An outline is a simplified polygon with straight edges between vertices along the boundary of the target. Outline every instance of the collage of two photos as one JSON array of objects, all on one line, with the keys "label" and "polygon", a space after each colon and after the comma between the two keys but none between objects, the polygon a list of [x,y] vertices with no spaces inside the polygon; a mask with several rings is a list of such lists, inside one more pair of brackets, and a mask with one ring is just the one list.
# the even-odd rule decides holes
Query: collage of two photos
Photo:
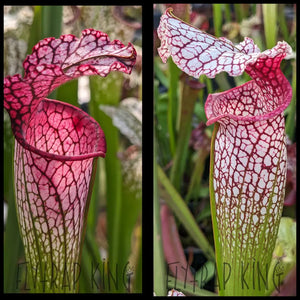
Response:
[{"label": "collage of two photos", "polygon": [[[3,247],[3,273],[4,293],[64,293],[135,294],[155,296],[296,296],[296,15],[296,4],[219,4],[152,4],[153,28],[144,21],[146,5],[74,6],[18,6],[4,5],[4,104],[3,117],[4,153],[3,214],[4,218]],[[153,35],[153,82],[145,78],[146,36]],[[152,112],[153,136],[147,134],[146,124]],[[153,92],[152,104],[149,97],[151,88]],[[153,181],[145,176],[153,173]]]}]

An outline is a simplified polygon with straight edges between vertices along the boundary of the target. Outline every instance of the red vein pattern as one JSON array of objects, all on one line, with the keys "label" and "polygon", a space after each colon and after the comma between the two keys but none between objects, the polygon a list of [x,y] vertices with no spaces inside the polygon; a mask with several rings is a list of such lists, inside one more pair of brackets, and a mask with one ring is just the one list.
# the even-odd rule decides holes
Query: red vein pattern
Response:
[{"label": "red vein pattern", "polygon": [[285,127],[283,114],[284,110],[290,103],[292,95],[292,88],[280,69],[280,63],[285,56],[291,53],[291,48],[286,42],[280,42],[273,48],[261,53],[251,39],[245,38],[244,42],[236,46],[224,38],[217,39],[185,23],[174,16],[168,9],[162,17],[158,32],[161,42],[159,53],[164,63],[171,54],[174,61],[180,69],[192,76],[198,77],[203,74],[212,77],[223,70],[233,76],[240,75],[244,70],[254,79],[233,89],[220,93],[209,95],[205,104],[205,110],[209,125],[215,122],[219,122],[219,128],[215,138],[214,151],[213,186],[215,198],[216,215],[219,233],[218,237],[222,250],[222,261],[238,268],[238,273],[233,274],[227,284],[227,289],[231,291],[240,287],[242,270],[242,264],[252,263],[246,276],[247,280],[255,273],[253,262],[260,264],[264,273],[271,259],[283,205],[287,167]]},{"label": "red vein pattern", "polygon": [[104,133],[98,123],[86,113],[72,105],[45,98],[55,88],[68,81],[83,75],[94,75],[107,76],[110,71],[119,71],[130,74],[136,59],[136,52],[132,44],[125,46],[118,40],[110,41],[105,33],[91,29],[85,29],[80,39],[72,35],[63,35],[59,39],[47,38],[41,41],[33,48],[33,52],[24,60],[24,79],[18,74],[4,78],[4,106],[10,115],[13,132],[16,138],[15,149],[15,184],[18,218],[27,260],[31,263],[30,268],[38,270],[36,276],[32,273],[36,288],[43,291],[75,291],[76,286],[67,283],[77,274],[76,265],[79,261],[85,220],[87,216],[88,204],[88,196],[91,192],[97,157],[105,157],[106,145]]},{"label": "red vein pattern", "polygon": [[[40,41],[37,45],[33,47],[33,53],[26,58],[23,65],[25,73],[24,78],[17,74],[13,76],[7,76],[4,80],[4,106],[10,115],[12,123],[12,127],[15,137],[22,146],[34,152],[38,149],[30,144],[24,138],[24,134],[27,130],[27,126],[28,120],[38,104],[41,100],[59,86],[68,81],[83,75],[94,75],[107,76],[109,72],[115,70],[130,74],[136,59],[136,52],[131,42],[125,47],[120,41],[116,40],[110,42],[108,37],[105,33],[91,29],[85,29],[82,33],[82,37],[79,39],[72,35],[63,35],[58,39],[50,38]],[[104,149],[94,149],[95,156],[104,156]],[[42,154],[47,156],[50,155],[46,152]],[[69,159],[79,159],[76,157]]]},{"label": "red vein pattern", "polygon": [[255,57],[255,53],[260,52],[258,47],[253,43],[252,39],[247,38],[237,46],[234,46],[232,42],[223,37],[219,39],[204,32],[188,24],[177,18],[171,13],[172,9],[168,8],[161,18],[160,24],[157,30],[158,36],[162,42],[158,52],[163,62],[166,62],[170,55],[174,62],[182,71],[191,76],[198,77],[203,74],[210,78],[223,71],[227,71],[229,75],[234,76],[241,75],[246,67],[246,64],[251,62]]},{"label": "red vein pattern", "polygon": [[262,270],[270,263],[272,252],[274,248],[283,206],[287,167],[286,162],[287,158],[285,128],[283,112],[290,102],[292,95],[292,88],[280,69],[280,62],[290,50],[286,43],[279,43],[273,49],[266,51],[253,63],[247,65],[246,72],[254,79],[241,86],[222,93],[209,95],[206,102],[205,109],[209,125],[217,121],[220,125],[215,141],[214,150],[214,181],[215,200],[218,224],[220,233],[219,237],[223,248],[224,259],[232,264],[232,249],[241,249],[235,252],[239,261],[246,262],[250,257],[260,263]]}]

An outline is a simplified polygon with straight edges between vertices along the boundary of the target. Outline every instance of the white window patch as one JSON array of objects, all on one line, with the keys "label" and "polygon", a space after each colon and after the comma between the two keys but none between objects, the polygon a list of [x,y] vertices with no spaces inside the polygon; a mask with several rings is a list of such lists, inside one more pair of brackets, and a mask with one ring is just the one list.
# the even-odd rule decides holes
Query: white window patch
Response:
[{"label": "white window patch", "polygon": [[268,144],[270,143],[270,136],[266,135],[267,134],[262,134],[261,137],[262,140]]},{"label": "white window patch", "polygon": [[196,58],[195,58],[191,60],[190,60],[187,65],[191,70],[195,70],[201,67],[202,65],[200,61]]},{"label": "white window patch", "polygon": [[252,176],[252,181],[255,186],[256,184],[256,183],[258,180],[258,175],[255,173],[253,173]]},{"label": "white window patch", "polygon": [[253,217],[253,221],[254,225],[258,222],[259,218],[258,219],[257,215],[254,215]]},{"label": "white window patch", "polygon": [[267,186],[265,186],[269,189],[272,188],[273,184],[273,182],[272,181],[268,181],[267,184]]},{"label": "white window patch", "polygon": [[268,197],[264,197],[263,202],[262,202],[265,207],[267,205]]},{"label": "white window patch", "polygon": [[274,130],[272,126],[268,126],[266,129],[266,131],[271,137],[273,134]]},{"label": "white window patch", "polygon": [[271,164],[271,159],[270,155],[266,155],[264,159],[264,163],[266,166],[270,166]]},{"label": "white window patch", "polygon": [[215,69],[217,64],[216,61],[211,61],[211,62],[204,65],[204,69],[208,69],[213,70]]},{"label": "white window patch", "polygon": [[219,176],[219,172],[218,168],[214,168],[214,174],[215,178],[218,178]]},{"label": "white window patch", "polygon": [[234,196],[237,196],[239,193],[239,189],[237,187],[233,187],[233,192]]},{"label": "white window patch", "polygon": [[171,54],[173,55],[177,54],[180,49],[179,47],[173,46],[171,50]]},{"label": "white window patch", "polygon": [[188,44],[186,43],[190,42],[190,40],[183,36],[181,36],[181,40],[183,44]]},{"label": "white window patch", "polygon": [[259,193],[255,193],[254,198],[255,201],[259,201],[260,199],[260,194]]},{"label": "white window patch", "polygon": [[206,63],[210,61],[211,60],[210,56],[206,53],[202,53],[199,57],[199,59],[202,63]]},{"label": "white window patch", "polygon": [[184,35],[182,37],[183,39],[185,35],[186,36],[187,31],[185,29],[181,28],[180,30],[179,28],[179,33],[180,31],[181,35]]},{"label": "white window patch", "polygon": [[229,189],[225,190],[227,191],[227,196],[230,197],[231,197],[231,190]]},{"label": "white window patch", "polygon": [[261,178],[258,183],[258,186],[263,189],[266,187],[266,184],[262,178]]},{"label": "white window patch", "polygon": [[269,144],[262,140],[260,140],[258,144],[264,149],[268,149],[269,145]]},{"label": "white window patch", "polygon": [[238,153],[238,148],[234,148],[233,153],[235,155],[239,154]]},{"label": "white window patch", "polygon": [[224,178],[223,177],[221,181],[223,186],[226,186],[226,182]]},{"label": "white window patch", "polygon": [[174,48],[174,45],[181,47],[183,47],[183,43],[182,42],[179,38],[175,38],[172,40],[172,44]]},{"label": "white window patch", "polygon": [[244,158],[240,158],[240,160],[244,167],[246,167],[248,163],[248,157],[242,157]]},{"label": "white window patch", "polygon": [[238,164],[237,169],[238,172],[244,171],[246,169],[240,164]]},{"label": "white window patch", "polygon": [[231,162],[231,167],[234,168],[236,167],[236,159],[232,159]]},{"label": "white window patch", "polygon": [[[187,31],[186,32],[186,37],[190,39],[191,40],[192,40],[196,37],[196,33],[189,30]],[[184,28],[186,27],[181,26]]]},{"label": "white window patch", "polygon": [[[198,52],[201,52],[207,49],[209,46],[208,44],[202,43],[200,47],[201,47],[201,51]],[[198,41],[199,41],[203,41],[204,40],[201,36],[201,40],[200,39],[200,38],[198,35]]]},{"label": "white window patch", "polygon": [[238,138],[236,138],[235,143],[236,146],[239,147],[240,147],[241,143],[241,140]]},{"label": "white window patch", "polygon": [[237,182],[238,184],[240,177],[240,176],[238,172],[235,172],[233,178],[234,182]]},{"label": "white window patch", "polygon": [[275,179],[275,175],[276,174],[273,173],[269,174],[269,177],[270,181],[274,180]]},{"label": "white window patch", "polygon": [[233,65],[232,69],[234,73],[235,72],[238,72],[239,70],[239,66],[237,65]]},{"label": "white window patch", "polygon": [[188,49],[183,48],[181,52],[182,56],[186,59],[190,59],[194,57],[194,54],[190,51],[186,50]]},{"label": "white window patch", "polygon": [[261,171],[261,165],[257,163],[256,163],[254,167],[254,170],[258,175]]},{"label": "white window patch", "polygon": [[214,59],[218,58],[220,55],[220,51],[219,50],[215,48],[214,50],[210,52],[211,58]]},{"label": "white window patch", "polygon": [[215,180],[213,181],[214,187],[215,192],[218,186],[217,185],[217,181]]},{"label": "white window patch", "polygon": [[179,34],[180,33],[176,30],[172,29],[171,31],[171,35],[175,36]]},{"label": "white window patch", "polygon": [[253,149],[253,145],[247,145],[247,148],[246,146],[245,150],[249,155],[251,154]]}]

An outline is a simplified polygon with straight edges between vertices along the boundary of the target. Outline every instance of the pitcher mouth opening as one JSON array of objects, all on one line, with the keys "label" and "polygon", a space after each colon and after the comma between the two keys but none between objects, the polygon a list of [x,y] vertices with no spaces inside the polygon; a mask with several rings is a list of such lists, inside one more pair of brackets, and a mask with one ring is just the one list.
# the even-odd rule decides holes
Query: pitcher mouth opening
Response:
[{"label": "pitcher mouth opening", "polygon": [[73,105],[64,103],[56,100],[44,98],[31,114],[27,124],[23,124],[22,129],[22,137],[16,135],[16,139],[22,147],[45,158],[62,161],[75,161],[98,157],[105,157],[106,153],[106,145],[104,133],[98,123],[89,115]]},{"label": "pitcher mouth opening", "polygon": [[[259,92],[254,100],[250,95],[251,103],[244,102],[239,98],[245,91],[246,87],[248,92],[257,87],[254,80],[251,81],[247,82],[242,85],[220,93],[210,94],[207,98],[205,105],[205,109],[208,120],[206,124],[208,126],[216,122],[222,122],[222,119],[231,119],[240,122],[250,122],[262,121],[273,118],[283,112],[288,106],[292,97],[292,90],[289,84],[287,89],[281,95],[276,97],[281,99],[274,100],[273,107],[267,106],[265,95],[259,87]],[[241,105],[248,108],[247,110],[241,108],[237,109],[234,105]],[[255,101],[260,101],[260,107],[254,107]],[[272,98],[272,94],[269,94],[268,98]],[[268,99],[268,101],[272,101],[274,99]],[[236,92],[237,96],[233,97]]]}]

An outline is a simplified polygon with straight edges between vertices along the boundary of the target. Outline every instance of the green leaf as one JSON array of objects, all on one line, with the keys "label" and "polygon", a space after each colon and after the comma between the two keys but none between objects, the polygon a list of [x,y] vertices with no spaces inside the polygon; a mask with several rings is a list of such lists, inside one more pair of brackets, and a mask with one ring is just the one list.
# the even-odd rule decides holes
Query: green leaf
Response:
[{"label": "green leaf", "polygon": [[161,69],[161,64],[160,59],[159,57],[155,57],[154,60],[154,71],[155,75],[157,78],[161,83],[161,84],[167,88],[169,88],[169,81],[167,77],[165,75]]},{"label": "green leaf", "polygon": [[[12,197],[8,198],[8,209],[7,220],[5,225],[4,238],[4,270],[4,293],[12,293],[19,292],[22,288],[24,283],[22,277],[20,273],[21,267],[21,263],[25,262],[24,259],[20,260],[24,255],[24,251],[23,244],[20,237],[17,218],[16,213],[15,200],[13,195]],[[13,151],[10,155],[12,156]],[[10,164],[10,169],[12,169],[11,166]]]},{"label": "green leaf", "polygon": [[161,165],[165,165],[169,162],[171,158],[170,149],[170,145],[168,139],[167,113],[168,109],[168,102],[167,93],[159,94],[158,87],[158,82],[156,79],[154,82],[154,101],[155,117],[154,121],[155,129],[155,134],[159,143],[157,149],[158,156],[157,158]]},{"label": "green leaf", "polygon": [[[180,192],[180,186],[185,168],[186,161],[187,157],[187,153],[192,127],[192,119],[194,111],[195,104],[198,97],[199,90],[192,88],[184,82],[183,85],[182,94],[180,100],[180,108],[181,106],[180,114],[180,118],[178,135],[176,143],[176,147],[175,152],[173,159],[173,163],[170,175],[170,179],[175,188]],[[187,76],[185,75],[184,79],[189,80]]]},{"label": "green leaf", "polygon": [[210,260],[214,260],[214,251],[203,232],[201,230],[195,220],[195,219],[184,201],[174,187],[159,165],[157,165],[157,172],[159,181],[169,195],[169,197],[165,197],[164,201],[165,200],[174,213],[182,223],[183,225],[200,249],[202,249],[205,256]]},{"label": "green leaf", "polygon": [[187,194],[184,201],[188,202],[193,195],[194,192],[202,188],[201,186],[202,178],[204,171],[205,166],[205,162],[209,154],[205,149],[201,148],[200,148],[197,153],[197,159],[194,165],[194,167],[189,185]]},{"label": "green leaf", "polygon": [[41,6],[34,6],[34,17],[30,32],[30,34],[28,42],[27,54],[31,54],[32,52],[32,48],[36,45],[38,41],[42,39],[42,10]]},{"label": "green leaf", "polygon": [[166,296],[166,273],[164,256],[161,236],[161,230],[160,207],[159,201],[158,180],[157,171],[156,156],[156,152],[157,146],[156,139],[154,139],[154,154],[153,175],[154,173],[153,193],[154,197],[153,202],[153,254],[154,257],[153,262],[153,267],[154,291],[157,296]]},{"label": "green leaf", "polygon": [[[86,232],[86,236],[84,242],[81,259],[79,281],[79,293],[99,293],[103,288],[101,284],[102,282],[102,278],[99,278],[97,270],[98,263],[102,268],[103,264],[99,252],[98,246],[95,239],[95,232],[90,229],[92,227],[88,227]],[[99,269],[103,270],[99,266]],[[75,282],[77,279],[75,277]]]},{"label": "green leaf", "polygon": [[79,107],[77,92],[78,90],[78,80],[72,80],[59,87],[60,88],[56,89],[56,99],[59,100],[66,102],[73,105],[77,107]]},{"label": "green leaf", "polygon": [[228,81],[228,75],[224,72],[221,73],[216,75],[215,79],[221,90],[221,91],[225,91],[231,89],[231,86],[229,82]]},{"label": "green leaf", "polygon": [[137,293],[142,293],[142,258],[142,243],[140,242],[139,246],[139,250],[137,256],[138,254],[137,266],[136,271],[134,275],[135,275],[134,286],[134,291]]},{"label": "green leaf", "polygon": [[176,120],[179,97],[179,84],[178,86],[179,79],[179,75],[181,71],[171,59],[169,59],[168,62],[169,69],[168,70],[169,85],[168,94],[168,111],[167,115],[168,125],[169,140],[171,153],[172,155],[175,153],[176,137],[175,133],[176,125]]},{"label": "green leaf", "polygon": [[41,6],[42,12],[42,38],[53,37],[59,38],[61,34],[62,21],[62,17],[63,7],[61,6]]},{"label": "green leaf", "polygon": [[201,211],[197,217],[196,220],[197,222],[201,222],[202,220],[211,216],[211,212],[210,207],[208,204],[207,207],[206,205],[202,211],[201,209]]},{"label": "green leaf", "polygon": [[220,37],[222,36],[222,23],[223,19],[222,12],[223,4],[212,4],[213,6],[213,18],[214,24],[215,36]]},{"label": "green leaf", "polygon": [[[40,39],[51,37],[59,38],[61,34],[62,20],[63,7],[61,6],[41,6],[41,35]],[[47,97],[52,99],[56,99],[57,95],[57,91],[54,91]]]},{"label": "green leaf", "polygon": [[231,13],[230,4],[223,4],[224,6],[224,10],[226,23],[230,23],[232,21],[231,18]]},{"label": "green leaf", "polygon": [[295,123],[296,107],[296,89],[297,85],[296,82],[296,64],[294,61],[292,65],[293,67],[293,71],[292,84],[293,94],[291,102],[289,106],[289,112],[286,121],[286,132],[290,140],[293,141],[295,136],[295,131],[296,127]]},{"label": "green leaf", "polygon": [[95,77],[90,78],[91,90],[91,99],[89,106],[91,114],[99,123],[106,135],[107,149],[107,154],[105,159],[106,181],[106,192],[107,224],[109,251],[108,255],[111,268],[120,268],[117,274],[118,286],[111,284],[110,290],[105,290],[108,292],[126,292],[126,287],[122,284],[123,280],[123,274],[121,272],[127,263],[130,250],[131,240],[131,233],[137,217],[140,206],[133,206],[141,202],[135,203],[127,188],[123,186],[122,166],[120,161],[117,157],[120,150],[120,135],[119,131],[113,124],[112,119],[99,109],[99,105],[118,105],[121,93],[121,88],[123,81],[123,76],[119,73],[112,73],[104,79]]},{"label": "green leaf", "polygon": [[277,37],[277,32],[278,28],[277,23],[277,13],[278,5],[276,4],[262,4],[263,10],[263,17],[264,25],[265,37],[267,49],[270,49],[276,45]]},{"label": "green leaf", "polygon": [[207,261],[196,273],[195,276],[195,280],[196,280],[199,287],[201,288],[209,281],[214,277],[215,273],[215,263],[211,261]]},{"label": "green leaf", "polygon": [[285,11],[285,4],[279,4],[278,11],[278,15],[279,29],[281,32],[285,41],[289,42],[290,36],[289,31],[287,25]]}]

